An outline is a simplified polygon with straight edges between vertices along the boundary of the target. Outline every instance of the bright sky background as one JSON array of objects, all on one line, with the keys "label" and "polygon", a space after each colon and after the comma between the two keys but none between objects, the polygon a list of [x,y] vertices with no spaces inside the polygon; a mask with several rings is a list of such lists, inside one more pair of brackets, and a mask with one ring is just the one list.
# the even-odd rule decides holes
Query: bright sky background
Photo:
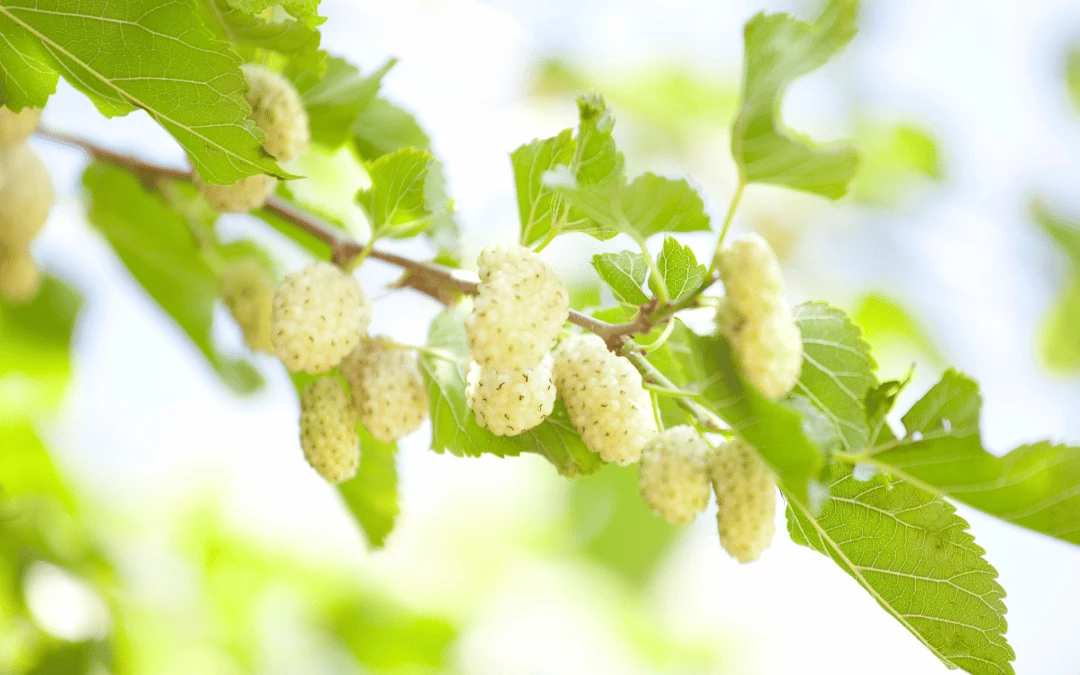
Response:
[{"label": "bright sky background", "polygon": [[[428,453],[426,430],[402,443],[404,517],[387,550],[369,556],[330,489],[305,467],[296,442],[296,406],[287,380],[269,358],[262,362],[272,387],[251,401],[231,399],[83,221],[77,182],[83,159],[69,150],[37,144],[56,175],[61,201],[38,248],[47,266],[80,283],[90,296],[80,335],[76,383],[59,420],[49,430],[64,469],[100,500],[153,513],[203,490],[223,494],[232,522],[315,556],[329,556],[401,594],[410,604],[461,613],[474,620],[456,655],[462,672],[488,675],[547,675],[649,672],[618,630],[619,603],[595,570],[534,553],[528,541],[566,511],[566,487],[541,460],[460,460]],[[1036,360],[1035,331],[1064,275],[1062,262],[1026,218],[1028,197],[1042,191],[1080,210],[1080,120],[1069,111],[1060,82],[1060,55],[1071,37],[1080,35],[1080,5],[1068,1],[878,0],[867,4],[859,38],[836,64],[798,84],[786,107],[789,123],[825,138],[845,135],[853,106],[924,122],[942,139],[948,182],[911,210],[889,214],[840,211],[811,198],[808,231],[789,262],[793,300],[823,299],[847,306],[865,290],[880,289],[906,300],[953,364],[981,382],[985,401],[983,432],[990,447],[1000,450],[1045,437],[1080,442],[1080,381],[1047,379]],[[397,0],[390,2],[323,1],[325,47],[370,70],[391,54],[402,60],[385,82],[385,93],[418,114],[446,165],[453,195],[473,249],[515,236],[516,209],[507,153],[521,143],[573,124],[574,101],[540,105],[529,97],[527,79],[537,59],[559,55],[592,70],[630,69],[658,60],[684,64],[724,83],[736,82],[741,56],[741,25],[759,9],[808,10],[802,3],[732,1],[566,0]],[[932,674],[946,669],[830,560],[791,543],[779,518],[777,541],[759,563],[740,568],[719,549],[712,514],[703,515],[688,531],[643,600],[672,632],[722,648],[730,673]],[[1080,673],[1076,615],[1080,600],[1080,550],[961,509],[1008,592],[1010,636],[1019,674]],[[66,86],[47,110],[45,123],[166,161],[183,162],[176,145],[142,114],[107,122]],[[716,218],[727,204],[734,168],[720,136],[688,164],[661,167],[698,175]],[[377,330],[419,342],[436,307],[424,299],[376,302]],[[774,191],[751,189],[749,209],[808,203]],[[552,250],[553,259],[583,267],[594,248],[579,241]],[[362,275],[370,289],[391,278],[391,271],[374,267]],[[939,373],[923,369],[913,387],[920,395]]]}]

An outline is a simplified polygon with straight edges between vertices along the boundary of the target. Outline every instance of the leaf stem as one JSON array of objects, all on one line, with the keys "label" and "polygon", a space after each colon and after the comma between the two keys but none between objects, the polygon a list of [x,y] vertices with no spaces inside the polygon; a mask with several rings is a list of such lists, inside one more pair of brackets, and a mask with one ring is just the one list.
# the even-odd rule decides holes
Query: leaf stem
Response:
[{"label": "leaf stem", "polygon": [[721,230],[715,250],[719,251],[725,239],[728,232],[734,216],[741,201],[742,196],[746,186],[745,181],[741,179],[734,193]]}]

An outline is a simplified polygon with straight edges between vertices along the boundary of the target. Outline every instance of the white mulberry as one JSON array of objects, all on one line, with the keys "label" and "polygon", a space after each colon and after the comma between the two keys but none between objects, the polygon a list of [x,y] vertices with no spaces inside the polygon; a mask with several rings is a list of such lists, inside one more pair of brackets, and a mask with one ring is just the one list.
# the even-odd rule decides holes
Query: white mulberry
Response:
[{"label": "white mulberry", "polygon": [[271,319],[274,291],[271,277],[257,261],[249,259],[243,259],[228,264],[221,273],[221,291],[223,301],[242,332],[246,344],[251,350],[274,354],[271,336]]},{"label": "white mulberry", "polygon": [[601,338],[591,333],[565,339],[554,352],[554,373],[557,390],[566,403],[571,419],[581,434],[587,447],[606,461],[627,464],[637,461],[645,444],[658,433],[649,393],[643,388],[641,375],[628,360],[610,352]]},{"label": "white mulberry", "polygon": [[745,376],[762,394],[772,400],[778,400],[790,392],[799,378],[801,372],[803,353],[801,333],[789,310],[785,307],[759,322],[744,322],[728,335]]},{"label": "white mulberry", "polygon": [[39,126],[42,110],[38,108],[24,108],[17,113],[6,107],[0,106],[0,149],[4,149],[21,143],[30,137]]},{"label": "white mulberry", "polygon": [[251,118],[265,134],[263,145],[266,151],[279,160],[285,162],[293,160],[306,150],[310,141],[309,120],[302,98],[293,84],[283,76],[258,64],[247,64],[242,67],[248,86],[246,98],[252,109]]},{"label": "white mulberry", "polygon": [[775,401],[789,393],[799,379],[802,363],[802,347],[801,334],[785,301],[785,291],[780,265],[768,244],[759,235],[749,234],[737,238],[720,252],[717,261],[726,292],[724,305],[718,315],[718,326],[729,340],[745,377],[766,397]]},{"label": "white mulberry", "polygon": [[553,359],[548,354],[536,368],[525,371],[505,373],[471,362],[468,375],[467,398],[478,424],[498,436],[515,436],[539,425],[551,414],[556,396],[552,370]]},{"label": "white mulberry", "polygon": [[709,461],[709,471],[718,506],[717,519],[720,541],[725,550],[740,562],[745,563],[756,560],[770,544],[775,531],[776,485],[772,474],[753,448],[740,439],[725,444],[712,454]]},{"label": "white mulberry", "polygon": [[271,336],[274,352],[291,372],[324,373],[335,366],[360,343],[370,323],[372,310],[370,302],[356,278],[330,263],[319,261],[285,277],[274,296],[271,318]]},{"label": "white mulberry", "polygon": [[213,208],[220,212],[231,213],[244,213],[263,207],[276,188],[279,181],[276,177],[264,174],[257,174],[248,176],[228,185],[216,185],[207,183],[196,173],[193,178],[194,183]]},{"label": "white mulberry", "polygon": [[467,321],[467,330],[472,359],[481,365],[503,372],[522,372],[535,368],[554,345],[568,317],[569,302],[567,289],[550,268],[526,248],[489,247],[482,252],[478,260],[481,281],[472,312]]},{"label": "white mulberry", "polygon": [[11,302],[19,304],[28,302],[36,296],[40,288],[41,282],[41,271],[27,249],[22,251],[9,252],[0,257],[0,293]]},{"label": "white mulberry", "polygon": [[339,483],[354,477],[358,468],[360,451],[358,434],[356,428],[356,412],[353,404],[340,382],[331,377],[321,377],[307,387],[300,397],[300,434],[301,444],[306,460],[326,481],[333,483]]},{"label": "white mulberry", "polygon": [[693,427],[683,425],[670,428],[653,438],[643,449],[639,466],[639,485],[643,500],[656,513],[674,524],[687,524],[693,521],[696,515],[707,507],[710,493],[710,486],[707,462],[710,449],[707,443]]},{"label": "white mulberry", "polygon": [[361,423],[374,438],[386,442],[394,442],[419,428],[428,414],[427,394],[414,350],[397,347],[392,340],[381,338],[366,338],[341,362],[341,372],[350,386]]},{"label": "white mulberry", "polygon": [[28,248],[46,222],[53,199],[52,185],[48,169],[29,144],[23,143],[0,152],[0,176],[5,177],[0,187],[0,249],[12,252],[21,252]]}]

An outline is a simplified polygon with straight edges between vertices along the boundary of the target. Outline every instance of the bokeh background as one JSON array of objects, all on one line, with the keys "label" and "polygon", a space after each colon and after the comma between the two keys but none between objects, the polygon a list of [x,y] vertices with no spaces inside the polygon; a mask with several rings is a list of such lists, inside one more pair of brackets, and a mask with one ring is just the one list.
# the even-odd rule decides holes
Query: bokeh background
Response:
[{"label": "bokeh background", "polygon": [[[639,505],[633,470],[609,469],[570,483],[539,458],[465,460],[430,453],[426,429],[403,441],[398,455],[403,512],[385,550],[370,551],[334,491],[307,468],[298,449],[295,394],[285,373],[270,358],[257,362],[268,386],[250,397],[233,396],[86,222],[80,176],[87,160],[77,151],[35,141],[53,172],[59,199],[35,251],[46,267],[85,295],[69,363],[64,345],[38,345],[36,380],[0,367],[0,407],[33,426],[9,425],[0,452],[0,481],[9,500],[0,509],[0,673],[106,673],[114,655],[127,672],[145,674],[458,673],[464,675],[938,673],[946,669],[826,557],[790,543],[779,512],[777,541],[758,563],[740,567],[719,549],[711,512],[681,531],[670,528]],[[750,186],[734,224],[766,235],[783,257],[793,300],[821,299],[848,309],[865,328],[885,376],[900,376],[916,364],[909,399],[920,395],[950,363],[982,383],[986,443],[999,451],[1042,437],[1080,442],[1080,291],[1071,291],[1080,263],[1069,255],[1070,212],[1080,214],[1080,60],[1068,56],[1080,35],[1080,5],[1064,0],[864,1],[858,37],[839,59],[793,86],[783,108],[789,124],[820,139],[854,137],[866,161],[851,195],[838,203],[762,186]],[[734,188],[735,168],[726,146],[739,86],[743,23],[758,10],[788,10],[812,18],[815,2],[671,0],[396,0],[392,2],[322,0],[324,47],[369,71],[393,54],[401,61],[384,82],[384,94],[416,114],[443,162],[470,251],[516,237],[516,208],[508,151],[531,139],[575,124],[575,92],[597,88],[614,108],[629,170],[692,176],[720,218]],[[961,509],[1008,592],[1010,637],[1019,674],[1080,673],[1080,549]],[[142,113],[109,121],[63,84],[45,112],[45,124],[159,161],[183,166],[180,149]],[[376,291],[376,328],[402,340],[420,342],[438,305],[414,295]],[[608,246],[570,234],[544,253],[586,302],[596,302],[588,258]],[[312,156],[306,166],[334,167],[343,183],[362,180],[337,157]],[[372,291],[393,280],[395,271],[370,263],[360,275]],[[228,217],[220,226],[237,237],[266,227],[244,217]],[[236,353],[242,342],[222,311],[218,338]],[[282,238],[274,249],[289,266],[303,260]],[[4,315],[5,330],[18,332],[19,315]],[[332,201],[302,184],[296,194]],[[711,242],[691,237],[704,256]],[[348,219],[363,234],[361,215]]]}]

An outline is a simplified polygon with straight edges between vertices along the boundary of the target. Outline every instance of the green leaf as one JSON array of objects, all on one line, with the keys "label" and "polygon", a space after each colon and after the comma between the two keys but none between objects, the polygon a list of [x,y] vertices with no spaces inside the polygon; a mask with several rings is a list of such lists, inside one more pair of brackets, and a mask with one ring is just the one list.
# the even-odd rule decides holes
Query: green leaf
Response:
[{"label": "green leaf", "polygon": [[[47,449],[34,429],[24,421],[12,423],[9,418],[0,422],[0,497],[6,500],[23,496],[34,496],[49,495],[57,498],[69,511],[74,509],[74,497],[58,472]],[[0,511],[0,523],[7,515]]]},{"label": "green leaf", "polygon": [[1073,44],[1065,55],[1064,74],[1066,89],[1075,111],[1080,111],[1080,44]]},{"label": "green leaf", "polygon": [[398,477],[396,465],[397,444],[381,442],[375,439],[361,426],[357,424],[357,430],[360,436],[361,456],[357,474],[354,478],[338,485],[338,490],[350,512],[362,527],[373,549],[383,548],[387,537],[393,529],[400,510],[398,498]]},{"label": "green leaf", "polygon": [[563,200],[554,190],[544,184],[543,179],[545,173],[559,166],[570,166],[574,159],[576,146],[571,130],[567,129],[554,137],[542,140],[537,139],[519,147],[510,154],[515,178],[521,226],[520,244],[528,246],[546,237],[564,215]]},{"label": "green leaf", "polygon": [[656,262],[659,272],[668,292],[668,297],[671,302],[677,302],[688,296],[698,289],[707,275],[706,266],[698,264],[696,257],[690,247],[680,244],[674,237],[667,237],[664,242],[663,248]]},{"label": "green leaf", "polygon": [[12,304],[0,298],[0,424],[33,417],[58,406],[70,380],[72,371],[71,354],[75,325],[81,309],[82,299],[78,292],[55,277],[47,276],[34,300],[26,304]]},{"label": "green leaf", "polygon": [[862,298],[852,312],[852,319],[862,330],[867,341],[874,345],[875,352],[880,356],[884,350],[903,350],[906,362],[910,363],[909,349],[914,348],[925,358],[935,364],[944,363],[944,357],[929,334],[916,318],[898,301],[878,293],[870,293]]},{"label": "green leaf", "polygon": [[638,177],[630,184],[605,184],[590,186],[583,183],[566,183],[566,176],[549,175],[549,184],[556,188],[584,218],[572,219],[565,230],[582,232],[601,240],[609,239],[620,233],[628,234],[640,241],[659,233],[706,231],[710,229],[710,222],[701,197],[685,180],[675,180],[647,173]]},{"label": "green leaf", "polygon": [[816,518],[796,500],[789,500],[788,527],[792,539],[829,557],[862,586],[885,609],[949,667],[960,668],[975,675],[1002,675],[1014,673],[1011,662],[1016,656],[1004,637],[1006,629],[1004,591],[997,581],[997,571],[983,559],[984,552],[968,531],[968,524],[947,502],[904,480],[888,480],[880,474],[867,481],[857,481],[845,467],[833,467],[829,478],[831,498]]},{"label": "green leaf", "polygon": [[1042,442],[1018,448],[1000,458],[984,450],[979,431],[981,400],[977,383],[951,369],[902,419],[906,433],[901,440],[882,443],[870,450],[867,462],[883,471],[1017,525],[1076,544],[1080,542],[1080,448]]},{"label": "green leaf", "polygon": [[1044,319],[1039,332],[1039,350],[1045,366],[1052,372],[1066,375],[1080,372],[1080,273],[1074,273]]},{"label": "green leaf", "polygon": [[607,106],[602,96],[594,92],[578,97],[579,117],[580,121],[576,144],[576,154],[572,167],[573,176],[578,185],[585,187],[619,186],[625,184],[626,180],[624,169],[625,161],[622,153],[618,151],[612,134],[615,123],[614,115]]},{"label": "green leaf", "polygon": [[570,511],[575,537],[586,555],[640,588],[645,586],[665,559],[677,539],[679,529],[653,513],[642,501],[636,468],[607,465],[595,475],[573,482],[570,496]]},{"label": "green leaf", "polygon": [[459,306],[440,315],[432,323],[428,346],[449,358],[427,353],[421,355],[420,362],[426,378],[431,402],[432,449],[440,453],[448,451],[457,456],[470,457],[491,454],[502,457],[518,456],[523,453],[536,453],[550,460],[562,474],[570,477],[595,473],[603,464],[595,453],[588,451],[573,425],[561,400],[557,400],[553,413],[539,426],[517,436],[496,436],[478,425],[467,403],[464,365],[468,357],[468,347],[464,324],[467,308]]},{"label": "green leaf", "polygon": [[1,97],[17,106],[43,106],[47,99],[40,92],[54,90],[57,72],[92,99],[104,114],[116,117],[140,107],[172,134],[188,153],[198,172],[210,183],[227,184],[254,173],[267,173],[291,179],[260,146],[264,136],[248,118],[251,111],[243,96],[245,86],[239,59],[227,43],[214,39],[200,19],[191,0],[161,3],[157,0],[87,0],[73,4],[66,0],[4,0],[0,7],[0,63],[8,65]]},{"label": "green leaf", "polygon": [[1030,204],[1030,211],[1033,219],[1040,229],[1044,231],[1065,255],[1070,269],[1068,281],[1040,327],[1039,342],[1040,354],[1045,365],[1056,374],[1070,375],[1080,372],[1080,228],[1071,218],[1053,211],[1043,200],[1037,199]]},{"label": "green leaf", "polygon": [[83,181],[90,197],[89,220],[102,233],[137,282],[188,336],[229,387],[240,394],[254,391],[262,385],[262,378],[248,361],[225,358],[216,350],[212,337],[213,310],[219,295],[219,284],[217,276],[204,258],[183,215],[170,207],[157,195],[147,192],[134,176],[122,169],[102,163],[93,163],[86,170]]},{"label": "green leaf", "polygon": [[851,191],[854,198],[861,203],[878,208],[901,208],[929,181],[940,182],[944,176],[944,169],[937,142],[929,131],[911,123],[887,124],[880,122],[867,122],[857,125],[857,140],[862,161],[858,173],[851,184]]},{"label": "green leaf", "polygon": [[291,19],[276,21],[253,15],[233,6],[226,0],[195,0],[204,23],[218,39],[231,42],[250,60],[254,60],[259,49],[274,51],[289,58],[291,62],[319,72],[325,67],[325,55],[319,51],[320,35],[314,28],[302,22]]},{"label": "green leaf", "polygon": [[313,140],[330,148],[340,148],[349,141],[358,117],[372,104],[380,89],[382,80],[397,62],[393,58],[369,75],[362,76],[359,70],[341,58],[332,57],[328,60],[325,74],[320,79],[307,71],[300,71],[293,79],[302,96],[309,118],[309,124]]},{"label": "green leaf", "polygon": [[352,140],[357,151],[368,161],[372,161],[382,156],[407,147],[430,149],[431,142],[412,114],[384,98],[376,96],[357,117],[352,128]]},{"label": "green leaf", "polygon": [[648,275],[648,265],[641,252],[623,251],[618,253],[605,253],[593,255],[592,264],[600,276],[611,289],[616,299],[621,303],[633,306],[640,306],[649,300],[642,287]]},{"label": "green leaf", "polygon": [[427,203],[425,186],[434,158],[429,151],[416,148],[405,148],[380,158],[367,167],[373,186],[358,193],[357,199],[365,209],[371,221],[373,239],[383,236],[400,237],[410,237],[422,232],[431,222],[432,212]]},{"label": "green leaf", "polygon": [[830,0],[822,16],[813,24],[804,23],[786,14],[758,14],[747,23],[744,33],[745,48],[742,104],[732,132],[732,152],[744,183],[767,183],[813,193],[835,199],[844,195],[860,163],[857,152],[847,143],[817,144],[786,127],[780,117],[782,98],[788,86],[798,78],[822,66],[851,40],[855,33],[856,0]]},{"label": "green leaf", "polygon": [[282,8],[291,16],[300,21],[309,28],[314,29],[326,20],[318,15],[318,7],[320,0],[227,0],[229,5],[248,14],[257,15],[278,7]]},{"label": "green leaf", "polygon": [[802,370],[795,392],[806,398],[829,419],[847,452],[859,451],[867,445],[870,433],[864,401],[869,391],[877,385],[876,365],[858,327],[840,310],[821,303],[807,303],[795,308],[795,318],[802,334],[804,352]]},{"label": "green leaf", "polygon": [[697,335],[679,322],[665,345],[649,354],[649,360],[678,386],[691,391],[700,389],[699,400],[728,424],[743,438],[757,449],[763,460],[768,464],[787,493],[810,508],[817,506],[811,496],[824,462],[822,444],[829,440],[820,433],[822,423],[814,409],[795,400],[774,402],[768,400],[743,381],[733,360],[729,344],[722,337]]}]

